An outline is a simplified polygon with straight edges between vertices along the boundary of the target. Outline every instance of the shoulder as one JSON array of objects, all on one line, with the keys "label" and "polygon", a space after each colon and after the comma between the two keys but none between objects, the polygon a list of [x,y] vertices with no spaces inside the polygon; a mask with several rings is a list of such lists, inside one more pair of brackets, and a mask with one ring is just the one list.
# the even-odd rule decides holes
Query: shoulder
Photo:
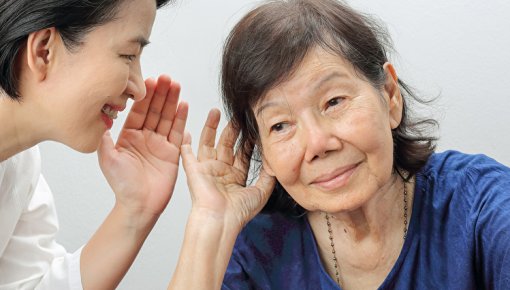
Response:
[{"label": "shoulder", "polygon": [[[26,195],[33,191],[37,184],[41,171],[41,166],[39,148],[36,146],[19,153],[0,163],[0,193],[4,195],[11,192],[17,195],[16,198],[21,199],[24,192]],[[23,197],[28,199],[28,196]]]},{"label": "shoulder", "polygon": [[417,176],[417,185],[424,192],[423,201],[431,205],[434,210],[444,210],[462,215],[470,216],[474,224],[480,223],[482,217],[493,214],[506,218],[510,216],[510,168],[485,155],[479,154],[474,155],[453,151],[448,151],[432,155],[427,164]]},{"label": "shoulder", "polygon": [[32,175],[36,173],[40,173],[40,156],[39,147],[35,146],[10,157],[0,163],[0,169],[3,174],[14,173],[24,173],[25,177],[28,174]]},{"label": "shoulder", "polygon": [[281,251],[284,244],[293,243],[300,240],[305,233],[307,225],[304,217],[297,218],[284,215],[280,213],[266,213],[258,215],[246,225],[239,235],[236,242],[234,252],[243,252],[245,253],[250,252],[256,255],[260,258],[265,257],[269,258],[274,256],[275,251]]},{"label": "shoulder", "polygon": [[306,217],[291,217],[278,213],[263,213],[255,217],[243,230],[238,237],[224,279],[224,285],[232,285],[232,289],[314,289],[321,284],[325,276],[321,270],[320,261],[313,236]]},{"label": "shoulder", "polygon": [[471,189],[479,191],[495,185],[497,189],[501,186],[509,188],[510,184],[510,168],[483,154],[466,154],[456,151],[445,151],[445,152],[433,154],[424,168],[418,174],[436,185],[443,185],[448,188],[462,186],[467,190]]},{"label": "shoulder", "polygon": [[510,172],[510,168],[483,154],[467,154],[456,151],[451,150],[432,154],[430,158],[422,172],[429,175],[434,174],[439,176],[448,173],[464,173],[469,172],[490,173],[495,171],[498,172],[502,172],[507,174]]}]

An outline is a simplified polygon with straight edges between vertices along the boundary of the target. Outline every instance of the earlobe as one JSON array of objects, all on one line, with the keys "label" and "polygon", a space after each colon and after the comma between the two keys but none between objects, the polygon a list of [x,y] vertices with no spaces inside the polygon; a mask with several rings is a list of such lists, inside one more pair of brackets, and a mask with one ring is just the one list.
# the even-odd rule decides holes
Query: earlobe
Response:
[{"label": "earlobe", "polygon": [[401,94],[397,75],[395,69],[391,63],[387,62],[383,66],[386,76],[386,80],[384,88],[389,97],[389,111],[390,125],[391,129],[397,128],[400,124],[402,118],[403,104],[403,98]]},{"label": "earlobe", "polygon": [[29,69],[36,77],[37,81],[42,81],[46,78],[49,68],[52,63],[54,56],[55,52],[54,52],[56,41],[57,32],[55,28],[49,28],[41,30],[32,33],[28,36],[26,48],[26,52],[27,62]]}]

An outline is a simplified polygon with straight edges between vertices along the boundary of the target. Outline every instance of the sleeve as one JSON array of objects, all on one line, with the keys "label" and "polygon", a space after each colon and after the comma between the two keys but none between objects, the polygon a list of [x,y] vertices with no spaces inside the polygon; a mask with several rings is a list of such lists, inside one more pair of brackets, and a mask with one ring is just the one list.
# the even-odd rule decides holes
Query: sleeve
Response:
[{"label": "sleeve", "polygon": [[44,178],[40,175],[32,197],[22,214],[7,247],[3,253],[2,258],[8,272],[8,284],[0,285],[0,289],[50,289],[54,290],[67,289],[82,289],[80,271],[80,260],[81,248],[74,253],[67,253],[65,249],[55,241],[58,228],[58,222],[52,194]]},{"label": "sleeve", "polygon": [[475,237],[476,265],[479,276],[481,286],[485,289],[508,289],[510,282],[510,169],[502,165],[486,167],[474,172],[470,172],[470,178],[473,188],[479,192],[481,197],[479,201],[475,203],[474,216],[476,216],[475,229]]},{"label": "sleeve", "polygon": [[250,284],[249,279],[243,268],[241,264],[236,257],[237,257],[235,249],[234,248],[234,252],[229,262],[224,278],[221,289],[224,290],[249,290],[254,288]]}]

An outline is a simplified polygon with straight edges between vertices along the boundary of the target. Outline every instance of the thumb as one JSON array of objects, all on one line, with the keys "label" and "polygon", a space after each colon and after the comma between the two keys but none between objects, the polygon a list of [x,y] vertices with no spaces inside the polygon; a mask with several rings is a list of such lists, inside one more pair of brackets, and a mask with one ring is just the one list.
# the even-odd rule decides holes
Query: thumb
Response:
[{"label": "thumb", "polygon": [[181,156],[183,163],[184,168],[185,170],[190,166],[188,165],[196,159],[194,155],[193,152],[191,145],[191,136],[190,134],[187,130],[184,135],[183,141],[180,150],[181,148]]},{"label": "thumb", "polygon": [[115,149],[115,146],[109,130],[107,130],[103,135],[100,142],[98,149],[98,156],[100,164],[102,164],[111,158],[112,155]]}]

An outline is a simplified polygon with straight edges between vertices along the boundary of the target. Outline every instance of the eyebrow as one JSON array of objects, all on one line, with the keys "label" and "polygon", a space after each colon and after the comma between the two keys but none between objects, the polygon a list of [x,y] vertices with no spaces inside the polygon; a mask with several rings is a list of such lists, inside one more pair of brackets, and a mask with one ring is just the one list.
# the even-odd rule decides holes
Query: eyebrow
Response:
[{"label": "eyebrow", "polygon": [[322,86],[333,79],[340,78],[349,78],[349,77],[346,73],[337,71],[334,71],[322,78],[314,85],[312,89],[309,90],[312,92],[314,92],[320,89],[321,85]]},{"label": "eyebrow", "polygon": [[137,36],[139,37],[136,37],[129,42],[140,44],[139,45],[142,47],[140,48],[144,48],[146,46],[150,43],[150,41],[146,39],[146,38],[142,36]]},{"label": "eyebrow", "polygon": [[[334,71],[329,74],[323,77],[317,81],[315,85],[308,91],[313,92],[314,92],[320,89],[321,85],[322,86],[333,79],[340,78],[349,78],[349,76],[345,73],[337,71]],[[259,115],[265,108],[273,106],[278,104],[275,102],[267,102],[258,108],[256,112],[256,116],[260,116]]]}]

